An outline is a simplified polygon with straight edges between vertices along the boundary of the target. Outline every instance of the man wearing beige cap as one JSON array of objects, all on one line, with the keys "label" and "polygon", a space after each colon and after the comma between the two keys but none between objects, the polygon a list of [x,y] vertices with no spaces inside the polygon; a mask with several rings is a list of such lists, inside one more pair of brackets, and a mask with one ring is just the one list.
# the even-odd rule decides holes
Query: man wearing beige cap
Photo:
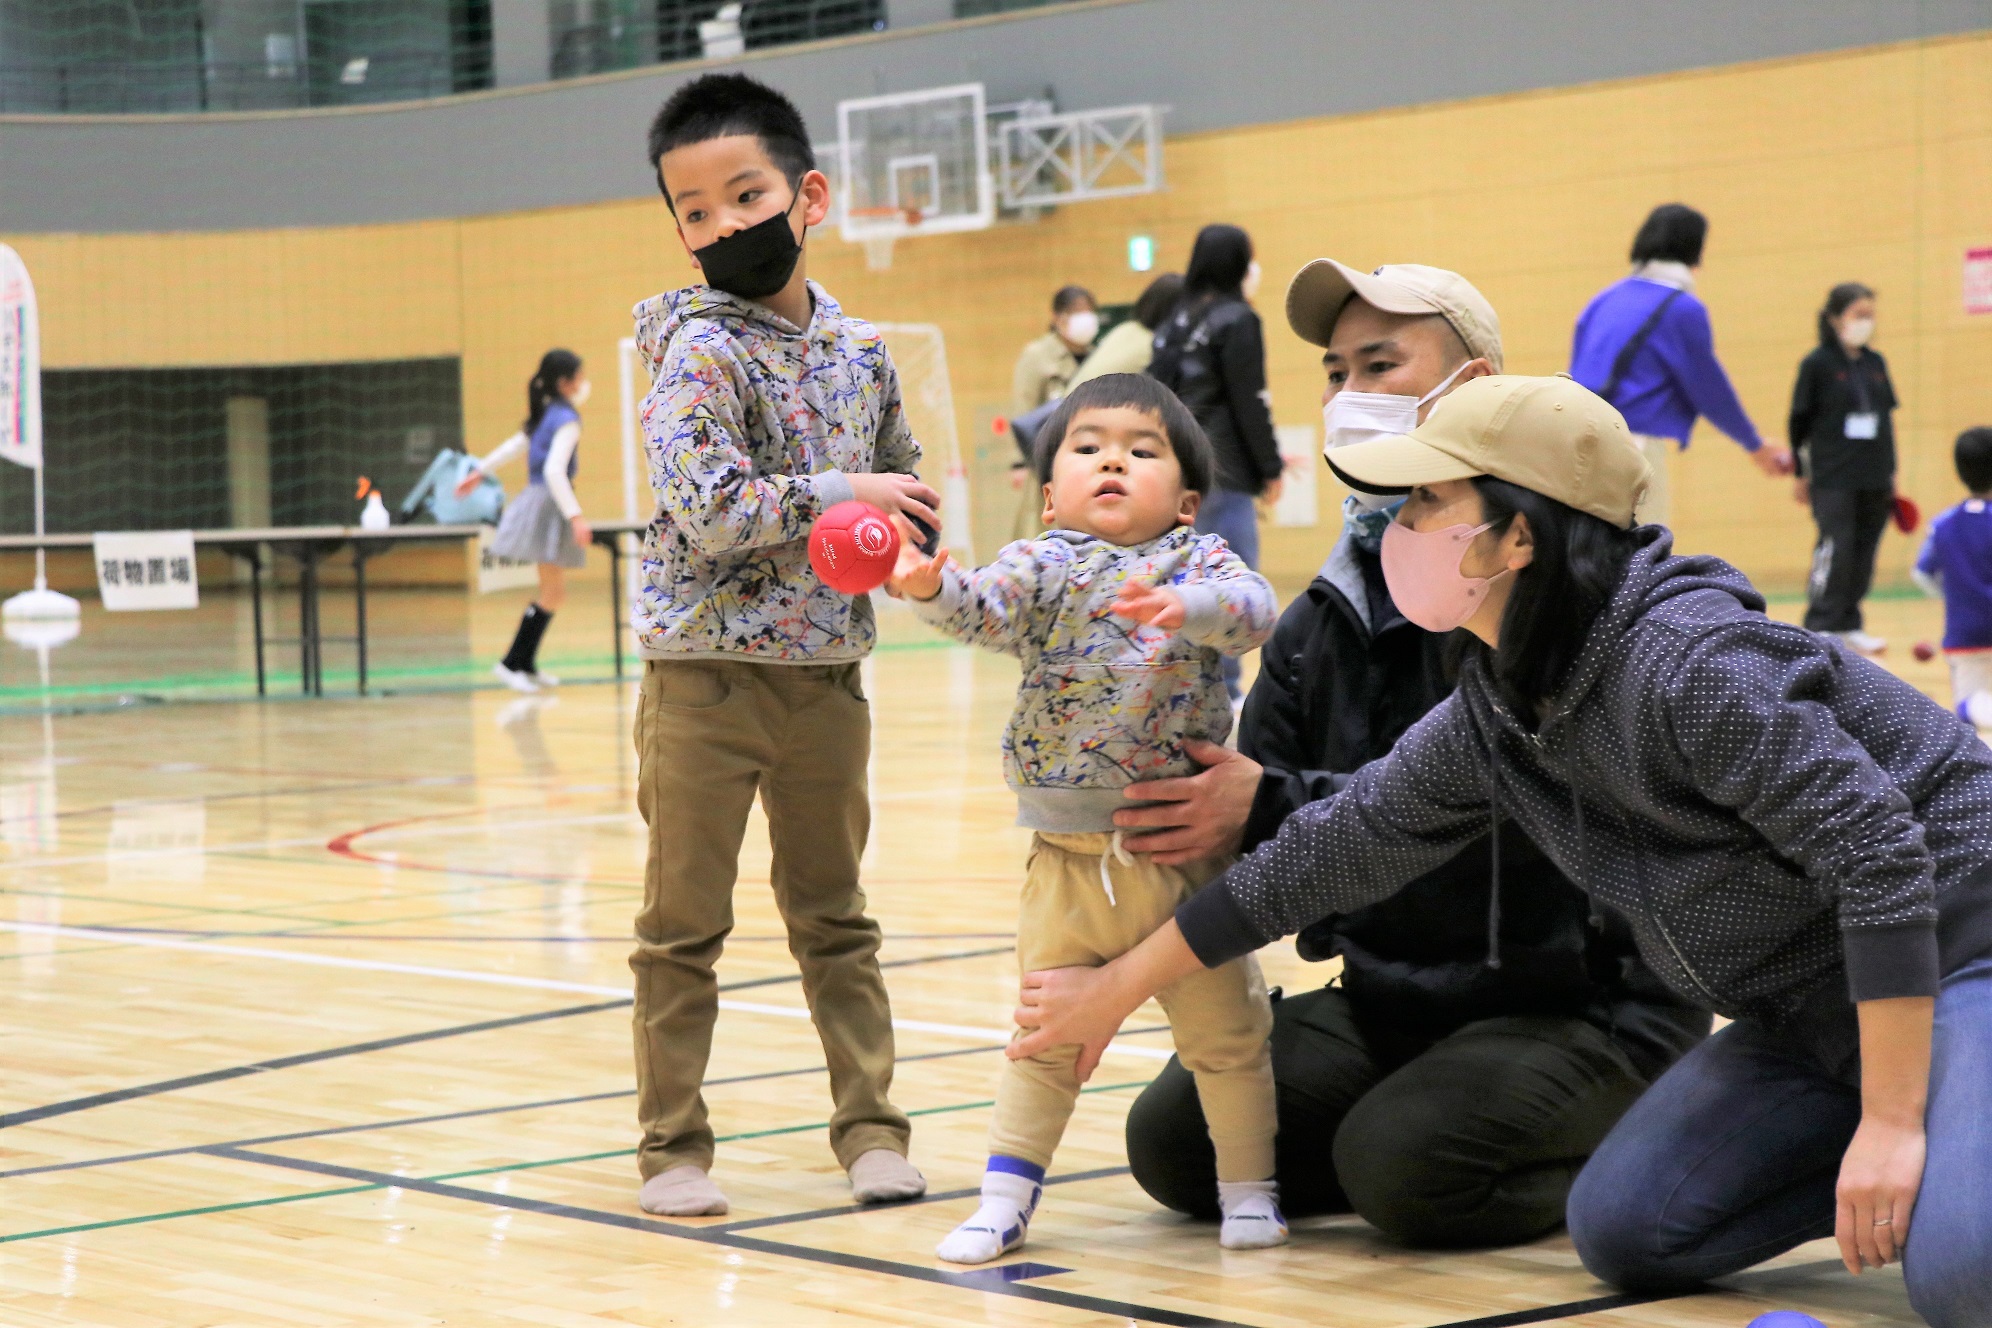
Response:
[{"label": "man wearing beige cap", "polygon": [[[1408,434],[1363,441],[1329,457],[1353,484],[1408,493],[1382,544],[1387,585],[1400,606],[1427,626],[1465,628],[1458,687],[1396,744],[1180,905],[1171,920],[1106,965],[1025,974],[1012,1058],[1077,1043],[1082,1078],[1124,1020],[1157,990],[1290,934],[1325,914],[1348,917],[1391,899],[1494,825],[1517,823],[1573,872],[1602,920],[1627,928],[1678,999],[1732,1020],[1685,1054],[1625,1112],[1570,1181],[1574,1155],[1540,1154],[1539,1180],[1567,1192],[1569,1241],[1590,1273],[1636,1295],[1677,1295],[1828,1235],[1851,1273],[1902,1261],[1903,1276],[1871,1293],[1895,1315],[1901,1299],[1931,1328],[1992,1325],[1992,933],[1992,754],[1963,719],[1841,643],[1767,617],[1763,598],[1737,569],[1711,556],[1675,556],[1667,529],[1632,522],[1651,473],[1620,413],[1571,377],[1487,376],[1459,387]],[[1506,1111],[1491,1062],[1453,1101],[1476,1115]],[[1560,1105],[1546,1096],[1513,1117],[1547,1130]],[[1493,906],[1510,902],[1506,863],[1495,864]]]},{"label": "man wearing beige cap", "polygon": [[[1649,1081],[1708,1030],[1707,1018],[1667,1000],[1620,928],[1592,929],[1583,897],[1512,824],[1500,834],[1500,925],[1489,935],[1493,837],[1484,834],[1389,902],[1319,918],[1300,935],[1307,959],[1342,958],[1342,985],[1293,995],[1275,1005],[1274,1061],[1280,1095],[1279,1178],[1289,1214],[1354,1210],[1398,1240],[1425,1245],[1491,1245],[1527,1241],[1557,1226],[1574,1169]],[[1129,790],[1158,804],[1119,814],[1122,825],[1153,831],[1137,843],[1166,863],[1249,849],[1273,837],[1290,813],[1333,792],[1450,692],[1444,637],[1411,623],[1386,591],[1378,551],[1397,498],[1355,494],[1345,505],[1344,530],[1314,582],[1285,612],[1244,710],[1237,751],[1197,746],[1204,773]],[[1325,349],[1325,419],[1330,450],[1411,430],[1447,392],[1504,367],[1498,318],[1486,299],[1458,273],[1414,264],[1363,272],[1324,258],[1302,268],[1287,292],[1288,321],[1298,336]],[[1207,1208],[1214,1163],[1190,1075],[1173,1061],[1129,1113],[1128,1148],[1135,1177],[1159,1203],[1195,1214]]]}]

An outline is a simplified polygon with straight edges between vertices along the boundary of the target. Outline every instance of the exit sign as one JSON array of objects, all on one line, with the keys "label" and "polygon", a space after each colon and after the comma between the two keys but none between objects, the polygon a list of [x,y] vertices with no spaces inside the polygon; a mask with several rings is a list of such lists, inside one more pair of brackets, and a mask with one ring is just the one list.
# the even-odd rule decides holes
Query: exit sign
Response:
[{"label": "exit sign", "polygon": [[1144,272],[1151,270],[1154,264],[1155,244],[1152,236],[1142,235],[1134,235],[1128,239],[1128,264],[1131,271]]}]

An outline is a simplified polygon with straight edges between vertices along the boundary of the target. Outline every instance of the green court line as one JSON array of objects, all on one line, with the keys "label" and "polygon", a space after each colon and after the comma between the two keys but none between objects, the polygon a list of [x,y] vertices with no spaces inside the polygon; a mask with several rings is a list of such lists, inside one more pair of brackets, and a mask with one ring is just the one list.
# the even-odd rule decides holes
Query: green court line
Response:
[{"label": "green court line", "polygon": [[[366,1192],[392,1187],[381,1184],[367,1184],[163,1212],[0,1236],[0,1244],[52,1237]],[[444,1182],[473,1177],[509,1173],[634,1155],[637,1149],[621,1149],[475,1169],[418,1178],[432,1182]],[[807,1124],[717,1136],[715,1142],[733,1142],[827,1129],[829,1122],[812,1122]],[[956,1113],[992,1107],[991,1099],[905,1112],[910,1118]],[[1082,1095],[1146,1087],[1151,1080],[1081,1088]]]},{"label": "green court line", "polygon": [[142,1224],[178,1218],[219,1213],[356,1193],[382,1188],[378,1185],[366,1184],[173,1211],[0,1236],[0,1244]]}]

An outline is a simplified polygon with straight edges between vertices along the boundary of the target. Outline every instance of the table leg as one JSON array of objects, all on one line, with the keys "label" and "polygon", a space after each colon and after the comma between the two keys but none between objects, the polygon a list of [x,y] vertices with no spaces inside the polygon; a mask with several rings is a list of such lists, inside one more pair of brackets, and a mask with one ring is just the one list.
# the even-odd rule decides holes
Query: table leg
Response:
[{"label": "table leg", "polygon": [[356,634],[358,693],[363,696],[367,694],[368,639],[366,607],[365,554],[356,546],[354,553],[354,562],[356,593]]},{"label": "table leg", "polygon": [[248,548],[246,556],[252,572],[252,610],[257,691],[259,697],[266,696],[266,678],[264,628],[261,595],[261,565],[260,548],[253,545]]},{"label": "table leg", "polygon": [[612,534],[607,544],[610,562],[609,586],[611,607],[612,642],[615,679],[620,680],[625,676],[621,640],[621,586],[620,565],[622,553],[620,545],[620,537]]},{"label": "table leg", "polygon": [[300,554],[300,640],[302,688],[306,695],[322,696],[322,685],[319,678],[320,660],[316,564],[317,550],[307,549]]}]

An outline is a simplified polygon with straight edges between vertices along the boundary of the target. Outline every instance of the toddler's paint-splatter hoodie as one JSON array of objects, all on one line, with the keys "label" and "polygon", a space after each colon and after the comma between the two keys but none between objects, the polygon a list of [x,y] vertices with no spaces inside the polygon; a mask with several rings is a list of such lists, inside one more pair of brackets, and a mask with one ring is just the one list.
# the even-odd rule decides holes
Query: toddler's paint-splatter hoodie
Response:
[{"label": "toddler's paint-splatter hoodie", "polygon": [[[993,563],[969,572],[949,564],[939,593],[930,601],[908,601],[923,619],[959,640],[1016,655],[1024,666],[1017,702],[1002,742],[1007,780],[1019,795],[1019,824],[1037,830],[1073,833],[1111,831],[1113,812],[1131,805],[1120,790],[1133,782],[1193,774],[1199,767],[1182,750],[1187,737],[1223,743],[1233,719],[1219,665],[1222,654],[1241,655],[1266,641],[1279,612],[1273,590],[1217,537],[1178,527],[1151,541],[1127,547],[1066,529],[1006,546]],[[1123,585],[1132,580],[1168,587],[1183,598],[1185,624],[1174,632],[1141,625],[1110,612]]]},{"label": "toddler's paint-splatter hoodie", "polygon": [[746,657],[773,663],[847,663],[868,654],[876,637],[869,596],[845,597],[821,583],[806,558],[806,532],[825,508],[854,497],[848,475],[879,472],[914,473],[921,455],[905,419],[897,373],[875,326],[848,316],[819,285],[808,283],[815,304],[808,328],[799,329],[762,305],[701,285],[654,296],[635,307],[636,341],[653,379],[639,412],[657,509],[644,539],[641,583],[632,617],[643,656],[658,659]]}]

